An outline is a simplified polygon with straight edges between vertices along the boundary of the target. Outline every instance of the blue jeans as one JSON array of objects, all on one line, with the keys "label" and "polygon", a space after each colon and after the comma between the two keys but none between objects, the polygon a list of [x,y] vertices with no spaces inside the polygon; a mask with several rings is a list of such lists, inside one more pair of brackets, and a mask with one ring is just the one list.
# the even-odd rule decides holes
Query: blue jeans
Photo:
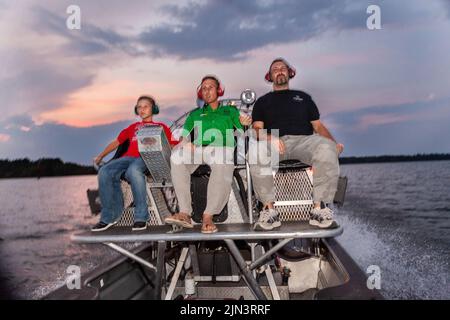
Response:
[{"label": "blue jeans", "polygon": [[99,188],[99,194],[102,207],[100,222],[111,223],[119,219],[124,207],[121,185],[121,177],[123,173],[131,186],[135,208],[134,215],[135,222],[145,222],[149,218],[147,201],[146,182],[144,173],[147,168],[142,158],[127,157],[124,157],[113,160],[100,168],[98,176]]}]

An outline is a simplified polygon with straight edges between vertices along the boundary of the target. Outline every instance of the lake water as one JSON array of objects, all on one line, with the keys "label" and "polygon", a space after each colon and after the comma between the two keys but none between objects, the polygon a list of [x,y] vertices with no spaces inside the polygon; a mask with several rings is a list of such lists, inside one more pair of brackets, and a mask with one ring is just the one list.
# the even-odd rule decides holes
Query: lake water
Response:
[{"label": "lake water", "polygon": [[[450,290],[448,284],[450,272],[450,161],[420,162],[346,165],[341,167],[342,174],[348,176],[349,182],[345,205],[337,213],[337,220],[345,227],[344,234],[337,239],[364,270],[373,265],[380,266],[382,294],[391,299],[450,299]],[[9,285],[16,298],[37,299],[64,284],[67,266],[78,265],[84,273],[112,259],[117,255],[102,245],[82,245],[70,243],[70,234],[87,229],[99,219],[90,214],[86,193],[87,188],[97,188],[96,176],[80,176],[76,177],[29,179],[14,179],[0,180],[0,262],[2,270],[0,280]]]}]

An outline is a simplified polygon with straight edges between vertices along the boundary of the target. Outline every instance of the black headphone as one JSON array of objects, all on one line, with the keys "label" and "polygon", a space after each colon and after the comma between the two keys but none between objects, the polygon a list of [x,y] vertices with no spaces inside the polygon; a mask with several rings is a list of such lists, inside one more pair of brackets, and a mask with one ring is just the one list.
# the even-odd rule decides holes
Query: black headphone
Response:
[{"label": "black headphone", "polygon": [[152,105],[152,115],[160,114],[159,113],[159,107],[156,103],[154,99],[150,96],[140,96],[137,100],[137,102],[134,108],[134,111],[136,115],[139,115],[137,108],[138,107],[137,103],[141,100],[145,99],[150,101]]}]

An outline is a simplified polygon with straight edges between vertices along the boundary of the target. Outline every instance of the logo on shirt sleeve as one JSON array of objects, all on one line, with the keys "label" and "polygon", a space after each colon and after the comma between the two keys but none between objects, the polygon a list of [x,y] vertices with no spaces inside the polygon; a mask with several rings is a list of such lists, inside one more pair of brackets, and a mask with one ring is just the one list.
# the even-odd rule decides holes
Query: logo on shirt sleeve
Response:
[{"label": "logo on shirt sleeve", "polygon": [[299,95],[295,95],[297,96],[293,97],[293,100],[299,102],[303,101],[303,100]]}]

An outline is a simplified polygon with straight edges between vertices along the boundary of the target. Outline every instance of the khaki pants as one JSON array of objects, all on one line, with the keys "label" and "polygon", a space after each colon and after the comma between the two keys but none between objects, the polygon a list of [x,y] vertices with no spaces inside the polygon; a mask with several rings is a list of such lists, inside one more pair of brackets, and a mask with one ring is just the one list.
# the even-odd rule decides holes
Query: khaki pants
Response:
[{"label": "khaki pants", "polygon": [[187,147],[179,147],[174,149],[171,156],[171,176],[181,212],[191,215],[192,213],[190,179],[192,173],[202,164],[210,165],[211,171],[207,189],[207,204],[205,209],[205,213],[216,215],[220,214],[227,202],[229,198],[232,186],[234,167],[234,148],[228,147],[221,147],[208,146],[204,147],[195,147],[195,152]]},{"label": "khaki pants", "polygon": [[[338,156],[336,148],[336,143],[328,139],[317,134],[312,135],[287,135],[280,138],[285,143],[285,153],[279,156],[279,161],[295,159],[300,161],[313,167],[313,200],[315,203],[322,201],[327,204],[332,202],[336,193],[339,174],[339,167]],[[258,161],[254,164],[250,163],[250,167],[255,193],[258,199],[265,204],[275,201],[275,193],[274,180],[272,174],[272,164],[276,164],[273,155],[273,149],[266,152],[272,161],[263,155],[257,157]],[[265,141],[250,143],[250,152],[256,153],[255,148],[267,148],[270,144]]]}]

